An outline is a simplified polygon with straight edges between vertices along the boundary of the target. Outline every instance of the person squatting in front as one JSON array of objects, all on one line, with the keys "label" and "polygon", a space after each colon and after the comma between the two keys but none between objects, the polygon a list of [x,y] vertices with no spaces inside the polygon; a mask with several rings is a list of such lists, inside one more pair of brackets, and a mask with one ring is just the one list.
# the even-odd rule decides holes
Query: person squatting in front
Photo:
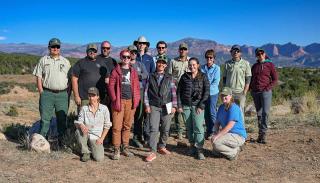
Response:
[{"label": "person squatting in front", "polygon": [[121,63],[118,64],[112,71],[110,76],[108,88],[110,96],[112,108],[112,117],[113,121],[112,136],[113,134],[112,140],[114,147],[114,153],[112,159],[116,160],[120,160],[120,147],[122,143],[122,154],[129,157],[134,155],[129,151],[128,147],[129,145],[130,131],[136,109],[139,104],[140,98],[140,90],[138,74],[136,70],[130,65],[131,56],[129,50],[125,49],[120,52]]},{"label": "person squatting in front", "polygon": [[[177,107],[176,86],[173,77],[165,72],[167,66],[168,60],[165,55],[158,57],[156,64],[156,71],[150,75],[146,85],[144,97],[145,108],[146,113],[150,113],[150,133],[149,144],[151,148],[151,152],[145,159],[148,163],[156,159],[156,155],[157,149],[160,154],[167,155],[172,154],[166,148],[166,142],[168,138],[170,129],[172,116],[175,112]],[[160,130],[160,140],[158,136],[159,128]],[[158,144],[158,149],[156,148]]]},{"label": "person squatting in front", "polygon": [[190,153],[196,156],[197,159],[201,160],[205,159],[203,154],[204,136],[204,112],[205,104],[209,96],[209,83],[208,79],[206,75],[200,71],[200,66],[198,58],[190,58],[189,63],[189,68],[191,72],[187,72],[182,75],[178,85],[178,89],[177,93],[178,99],[178,111],[182,113],[186,120],[187,131],[188,135],[187,136],[191,146]]},{"label": "person squatting in front", "polygon": [[110,120],[110,115],[107,106],[100,104],[100,97],[98,89],[95,87],[90,87],[87,93],[89,101],[89,104],[85,105],[81,107],[80,112],[78,116],[78,120],[75,120],[74,122],[77,129],[76,132],[76,136],[81,148],[82,158],[81,156],[81,161],[85,162],[90,160],[90,151],[88,145],[89,144],[92,154],[93,160],[100,161],[104,160],[104,151],[103,142],[112,124]]},{"label": "person squatting in front", "polygon": [[235,103],[233,98],[232,89],[228,87],[224,87],[221,92],[220,96],[223,103],[219,107],[217,115],[217,120],[214,126],[214,133],[212,137],[211,136],[211,140],[213,147],[213,155],[216,157],[224,157],[230,160],[235,160],[240,152],[240,148],[245,142],[247,136],[240,107]]}]

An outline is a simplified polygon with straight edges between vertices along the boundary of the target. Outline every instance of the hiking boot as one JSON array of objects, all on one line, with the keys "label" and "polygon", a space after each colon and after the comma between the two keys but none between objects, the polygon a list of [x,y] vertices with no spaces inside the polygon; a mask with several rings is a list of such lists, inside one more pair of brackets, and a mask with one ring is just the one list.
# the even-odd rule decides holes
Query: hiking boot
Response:
[{"label": "hiking boot", "polygon": [[137,137],[133,137],[132,141],[134,146],[139,148],[143,148],[144,147],[142,143],[139,141]]},{"label": "hiking boot", "polygon": [[122,153],[124,156],[129,157],[133,157],[134,155],[131,151],[130,153],[128,146],[123,146]]},{"label": "hiking boot", "polygon": [[162,148],[158,148],[158,152],[163,155],[169,155],[172,153],[169,151],[164,147]]},{"label": "hiking boot", "polygon": [[205,160],[205,157],[203,153],[202,149],[197,149],[197,154],[196,152],[197,156],[197,159],[200,160]]},{"label": "hiking boot", "polygon": [[148,162],[150,162],[156,159],[156,153],[152,152],[144,159]]},{"label": "hiking boot", "polygon": [[88,153],[84,153],[81,158],[80,160],[83,162],[86,162],[90,160],[90,154]]},{"label": "hiking boot", "polygon": [[193,155],[194,155],[198,152],[197,151],[196,147],[193,146],[192,145],[188,151],[188,154]]},{"label": "hiking boot", "polygon": [[257,143],[264,144],[268,143],[266,141],[266,135],[264,134],[259,134],[257,141]]},{"label": "hiking boot", "polygon": [[113,160],[119,160],[120,158],[120,148],[114,148],[114,153],[112,157]]}]

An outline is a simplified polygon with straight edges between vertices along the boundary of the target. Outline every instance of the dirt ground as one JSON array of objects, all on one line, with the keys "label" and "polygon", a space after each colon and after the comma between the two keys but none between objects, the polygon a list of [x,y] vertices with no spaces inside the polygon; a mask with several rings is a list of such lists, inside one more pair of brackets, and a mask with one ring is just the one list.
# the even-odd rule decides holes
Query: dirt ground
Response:
[{"label": "dirt ground", "polygon": [[[185,140],[179,143],[171,136],[167,147],[173,154],[165,156],[159,154],[154,162],[148,163],[143,160],[148,153],[147,149],[138,149],[131,147],[135,155],[132,159],[122,156],[119,161],[114,161],[109,158],[112,153],[110,148],[106,148],[106,159],[99,163],[92,161],[86,163],[80,162],[78,155],[59,152],[53,152],[49,154],[40,154],[20,149],[18,143],[4,140],[0,140],[0,182],[123,182],[320,182],[320,128],[304,123],[292,123],[286,126],[287,120],[281,120],[290,115],[286,106],[275,106],[272,111],[275,116],[270,122],[272,126],[268,136],[268,144],[264,145],[247,142],[237,160],[231,161],[212,157],[211,152],[212,147],[207,140],[205,144],[205,152],[206,160],[202,161],[197,160],[188,154],[188,147],[184,146]],[[29,92],[16,86],[9,94],[0,95],[0,126],[12,123],[30,124],[39,119],[38,108],[38,94]],[[17,106],[19,115],[15,117],[6,116],[6,112],[11,105]],[[30,75],[17,78],[28,82],[35,82]],[[248,139],[256,137],[256,132],[248,134]]]}]

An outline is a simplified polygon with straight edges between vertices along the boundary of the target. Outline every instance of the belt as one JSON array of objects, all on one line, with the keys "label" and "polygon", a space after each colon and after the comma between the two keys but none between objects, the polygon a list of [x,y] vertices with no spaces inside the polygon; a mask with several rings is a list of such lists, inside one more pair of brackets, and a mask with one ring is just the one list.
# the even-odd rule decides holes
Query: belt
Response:
[{"label": "belt", "polygon": [[53,93],[58,93],[62,92],[67,91],[67,88],[62,90],[53,90],[46,88],[44,88],[42,89]]}]

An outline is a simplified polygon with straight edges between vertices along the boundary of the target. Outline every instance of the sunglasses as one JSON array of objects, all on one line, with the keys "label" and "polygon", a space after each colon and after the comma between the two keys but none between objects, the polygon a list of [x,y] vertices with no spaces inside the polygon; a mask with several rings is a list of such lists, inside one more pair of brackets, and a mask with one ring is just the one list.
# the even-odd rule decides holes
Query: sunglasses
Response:
[{"label": "sunglasses", "polygon": [[103,50],[110,50],[112,48],[108,47],[102,47]]},{"label": "sunglasses", "polygon": [[260,56],[264,54],[265,53],[261,51],[257,53],[256,56]]},{"label": "sunglasses", "polygon": [[165,49],[167,47],[157,47],[157,49]]},{"label": "sunglasses", "polygon": [[130,54],[134,54],[137,55],[137,51],[130,51]]},{"label": "sunglasses", "polygon": [[55,49],[53,48],[60,49],[60,46],[58,45],[54,45],[56,46],[50,46],[50,48]]},{"label": "sunglasses", "polygon": [[88,52],[89,53],[97,53],[97,50],[93,49],[89,49]]},{"label": "sunglasses", "polygon": [[231,49],[231,53],[240,53],[240,50],[236,49],[232,50]]},{"label": "sunglasses", "polygon": [[187,51],[189,49],[185,48],[181,48],[178,50],[183,51]]},{"label": "sunglasses", "polygon": [[128,56],[123,55],[122,58],[123,59],[132,59],[130,58],[132,57]]},{"label": "sunglasses", "polygon": [[145,45],[148,43],[145,42],[138,42],[138,44],[143,45],[141,44]]},{"label": "sunglasses", "polygon": [[206,59],[215,59],[213,57],[207,56]]}]

